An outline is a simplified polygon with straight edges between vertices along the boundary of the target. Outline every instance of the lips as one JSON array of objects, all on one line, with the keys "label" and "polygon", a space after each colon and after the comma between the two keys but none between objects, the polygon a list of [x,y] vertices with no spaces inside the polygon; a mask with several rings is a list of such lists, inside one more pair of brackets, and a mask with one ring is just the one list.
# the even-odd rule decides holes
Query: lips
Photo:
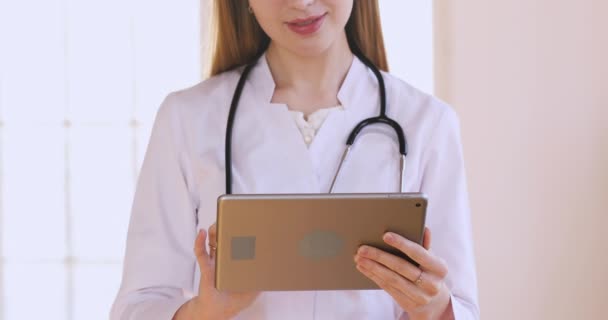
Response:
[{"label": "lips", "polygon": [[319,30],[323,23],[326,15],[326,13],[319,15],[315,16],[311,16],[303,19],[298,19],[292,20],[286,23],[289,28],[296,33],[303,35],[309,35],[314,33]]},{"label": "lips", "polygon": [[286,22],[289,24],[301,25],[304,24],[309,24],[323,17],[326,14],[319,14],[321,15],[311,16],[301,19],[296,19]]}]

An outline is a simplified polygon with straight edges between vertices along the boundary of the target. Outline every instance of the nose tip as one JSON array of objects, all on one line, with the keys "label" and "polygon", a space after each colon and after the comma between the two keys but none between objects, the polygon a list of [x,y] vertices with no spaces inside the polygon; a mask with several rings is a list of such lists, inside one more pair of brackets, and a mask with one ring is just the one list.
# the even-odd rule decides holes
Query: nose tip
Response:
[{"label": "nose tip", "polygon": [[290,2],[290,6],[297,9],[305,9],[314,3],[315,0],[291,0]]}]

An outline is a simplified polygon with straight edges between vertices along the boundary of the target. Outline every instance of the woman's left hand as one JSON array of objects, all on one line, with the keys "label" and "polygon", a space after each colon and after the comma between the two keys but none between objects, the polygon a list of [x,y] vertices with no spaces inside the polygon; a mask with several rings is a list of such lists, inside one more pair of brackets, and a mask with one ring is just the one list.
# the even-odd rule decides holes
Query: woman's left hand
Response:
[{"label": "woman's left hand", "polygon": [[431,235],[429,229],[425,227],[423,246],[409,240],[394,233],[386,233],[383,238],[386,243],[396,248],[418,263],[421,267],[417,267],[408,261],[379,249],[368,246],[361,246],[355,256],[355,261],[357,265],[357,269],[393,297],[398,304],[407,312],[410,319],[453,319],[453,315],[449,290],[444,281],[448,271],[446,263],[440,258],[430,252]]}]

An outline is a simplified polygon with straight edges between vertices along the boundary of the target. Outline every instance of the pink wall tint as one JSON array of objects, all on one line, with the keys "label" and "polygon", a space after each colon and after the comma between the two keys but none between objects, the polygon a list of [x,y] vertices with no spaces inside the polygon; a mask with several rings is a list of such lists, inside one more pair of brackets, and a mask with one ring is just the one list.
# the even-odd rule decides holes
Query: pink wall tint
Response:
[{"label": "pink wall tint", "polygon": [[552,0],[515,0],[509,1],[443,0],[435,2],[436,49],[436,86],[438,95],[452,104],[460,115],[473,213],[474,233],[480,285],[482,319],[608,319],[608,18],[608,2],[603,0],[558,1]]}]

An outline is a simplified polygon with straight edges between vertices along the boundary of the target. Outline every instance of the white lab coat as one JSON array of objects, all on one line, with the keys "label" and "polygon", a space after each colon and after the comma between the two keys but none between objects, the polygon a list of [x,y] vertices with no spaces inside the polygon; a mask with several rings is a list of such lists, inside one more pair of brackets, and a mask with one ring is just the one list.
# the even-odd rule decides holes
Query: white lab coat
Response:
[{"label": "white lab coat", "polygon": [[[190,88],[169,94],[159,108],[137,185],[128,234],[122,284],[111,312],[111,320],[166,320],[198,290],[199,271],[192,250],[197,229],[207,228],[215,222],[217,197],[225,192],[224,147],[227,113],[242,68],[210,78]],[[274,91],[274,83],[264,55],[252,71],[243,91],[233,133],[233,193],[327,193],[338,164],[348,135],[357,122],[379,113],[378,85],[374,75],[355,57],[337,97],[345,108],[332,110],[308,149],[286,106],[270,102]],[[433,232],[432,250],[447,262],[449,272],[446,281],[452,295],[452,303],[456,319],[478,319],[477,289],[468,199],[458,119],[451,107],[384,72],[387,91],[387,113],[403,127],[409,144],[404,186],[407,192],[425,192],[429,199],[427,225]],[[367,291],[265,292],[247,309],[236,319],[407,319],[407,315],[383,290]],[[389,127],[375,125],[365,130],[357,140],[335,186],[337,193],[399,192],[399,155],[396,137]]]}]

